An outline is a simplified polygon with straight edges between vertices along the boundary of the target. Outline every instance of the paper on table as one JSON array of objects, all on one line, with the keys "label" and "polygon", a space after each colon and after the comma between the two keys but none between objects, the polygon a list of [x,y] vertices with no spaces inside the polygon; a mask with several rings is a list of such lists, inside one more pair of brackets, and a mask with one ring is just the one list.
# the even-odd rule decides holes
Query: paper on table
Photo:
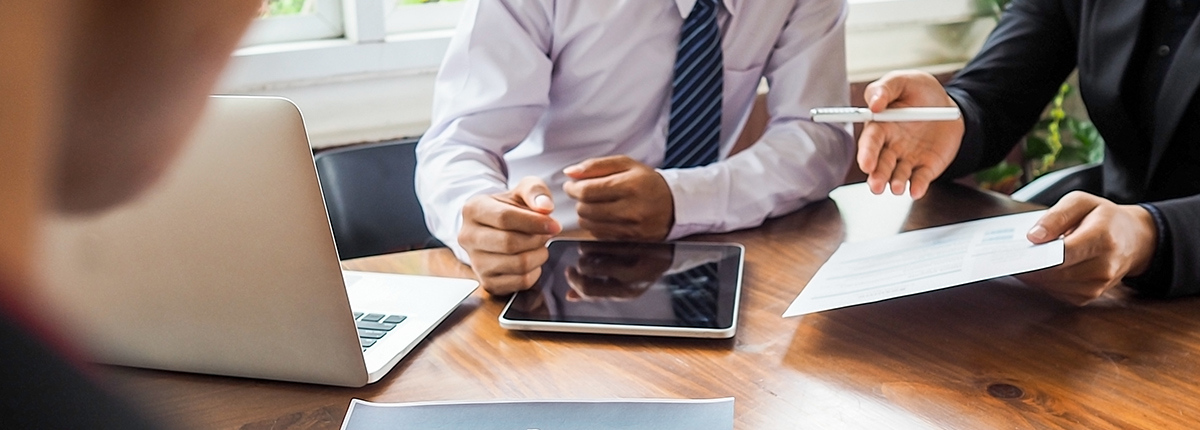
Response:
[{"label": "paper on table", "polygon": [[465,402],[375,403],[354,399],[351,403],[342,430],[441,429],[508,430],[538,429],[543,430],[625,429],[667,430],[733,430],[733,398],[715,399],[652,399],[501,401]]},{"label": "paper on table", "polygon": [[1063,263],[1064,247],[1061,239],[1040,245],[1032,245],[1026,238],[1026,233],[1045,211],[1036,211],[991,218],[908,232],[875,240],[842,244],[818,271],[783,315],[788,317],[878,301],[946,288],[983,280],[1046,268]]}]

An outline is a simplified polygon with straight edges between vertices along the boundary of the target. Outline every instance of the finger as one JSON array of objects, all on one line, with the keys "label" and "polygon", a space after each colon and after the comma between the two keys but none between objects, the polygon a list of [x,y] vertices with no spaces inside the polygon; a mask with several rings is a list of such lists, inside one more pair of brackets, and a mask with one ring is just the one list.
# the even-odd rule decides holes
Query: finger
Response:
[{"label": "finger", "polygon": [[872,172],[876,169],[880,153],[887,142],[887,130],[884,124],[872,122],[868,122],[864,126],[863,130],[858,141],[858,151],[856,157],[861,171],[868,173]]},{"label": "finger", "polygon": [[1036,244],[1045,243],[1057,238],[1070,229],[1077,227],[1087,215],[1095,209],[1104,200],[1086,193],[1076,191],[1069,194],[1064,197],[1044,214],[1027,233],[1027,239]]},{"label": "finger", "polygon": [[607,240],[655,240],[647,234],[643,234],[639,232],[635,225],[629,224],[598,222],[583,218],[579,219],[580,227],[590,233],[598,239]]},{"label": "finger", "polygon": [[540,267],[529,273],[518,275],[517,274],[493,276],[486,277],[480,276],[480,286],[492,295],[506,295],[532,287],[541,274],[541,269]]},{"label": "finger", "polygon": [[895,153],[886,148],[881,151],[879,159],[875,169],[869,175],[867,181],[869,187],[872,192],[877,195],[883,193],[885,188],[890,180],[892,173],[896,166],[897,160]]},{"label": "finger", "polygon": [[575,180],[603,177],[629,170],[639,163],[627,156],[621,155],[609,156],[589,159],[577,164],[568,167],[563,170],[564,174]]},{"label": "finger", "polygon": [[509,204],[496,199],[491,196],[485,196],[479,199],[473,198],[463,209],[464,225],[472,223],[491,228],[508,232],[522,233],[534,235],[549,235],[556,234],[561,231],[561,226],[552,218],[544,214]]},{"label": "finger", "polygon": [[570,197],[584,203],[592,203],[615,202],[634,194],[627,179],[628,175],[618,175],[566,182],[563,187],[564,192]]},{"label": "finger", "polygon": [[516,194],[517,198],[528,208],[540,213],[548,214],[554,211],[554,205],[551,197],[551,193],[545,182],[539,178],[531,176],[522,179],[512,191]]},{"label": "finger", "polygon": [[511,254],[505,254],[481,252],[472,255],[472,261],[475,271],[482,276],[523,275],[527,274],[542,266],[549,258],[548,248],[542,247],[522,252]]},{"label": "finger", "polygon": [[898,196],[903,194],[908,183],[913,169],[911,163],[906,160],[900,160],[893,171],[891,176],[890,183],[892,194]]},{"label": "finger", "polygon": [[595,203],[587,202],[581,198],[581,202],[576,205],[576,212],[581,219],[587,219],[594,222],[626,224],[632,224],[643,218],[636,211],[632,210],[630,203],[621,200]]},{"label": "finger", "polygon": [[920,199],[925,195],[932,181],[937,178],[933,170],[927,167],[918,167],[913,173],[911,177],[909,186],[910,196],[914,199]]},{"label": "finger", "polygon": [[499,230],[484,226],[475,226],[471,227],[464,227],[458,238],[460,245],[469,250],[491,253],[510,255],[545,247],[545,244],[551,236],[542,234],[529,234]]},{"label": "finger", "polygon": [[[1064,237],[1064,251],[1063,264],[1056,266],[1064,269],[1072,268],[1086,264],[1090,262],[1097,256],[1096,249],[1093,241],[1099,236],[1095,232],[1081,231],[1080,234]],[[1087,275],[1103,275],[1099,273],[1084,274]]]},{"label": "finger", "polygon": [[868,85],[864,92],[864,98],[867,102],[870,109],[874,112],[879,112],[885,109],[893,102],[901,98],[904,94],[907,83],[911,78],[906,72],[891,72],[886,74],[880,79]]},{"label": "finger", "polygon": [[1120,264],[1115,264],[1108,256],[1111,250],[1106,244],[1104,228],[1086,227],[1086,222],[1082,228],[1064,238],[1064,264],[1018,276],[1021,280],[1044,290],[1060,300],[1079,306],[1084,305],[1100,297],[1107,291],[1119,283],[1126,273]]},{"label": "finger", "polygon": [[885,109],[890,102],[895,99],[888,87],[891,84],[887,81],[888,75],[878,80],[871,83],[864,89],[864,98],[867,102],[868,108],[875,112],[879,112]]}]

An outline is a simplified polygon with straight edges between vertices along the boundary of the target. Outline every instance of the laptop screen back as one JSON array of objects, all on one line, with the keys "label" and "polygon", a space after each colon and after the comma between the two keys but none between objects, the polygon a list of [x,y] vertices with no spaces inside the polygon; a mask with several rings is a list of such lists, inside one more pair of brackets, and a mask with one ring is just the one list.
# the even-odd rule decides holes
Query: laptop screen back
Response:
[{"label": "laptop screen back", "polygon": [[363,385],[366,377],[336,252],[303,123],[298,109],[287,99],[259,97],[213,97],[192,138],[164,177],[141,197],[125,205],[95,216],[54,220],[50,225],[45,268],[51,285],[49,299],[64,312],[61,316],[101,362],[161,369],[344,385]]}]

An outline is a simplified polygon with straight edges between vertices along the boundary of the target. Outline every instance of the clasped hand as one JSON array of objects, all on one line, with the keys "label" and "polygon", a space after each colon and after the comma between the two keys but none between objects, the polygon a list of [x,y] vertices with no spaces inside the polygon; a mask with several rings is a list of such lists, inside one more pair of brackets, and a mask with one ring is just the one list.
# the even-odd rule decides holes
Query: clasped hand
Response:
[{"label": "clasped hand", "polygon": [[[547,185],[537,177],[526,177],[511,190],[497,194],[473,196],[463,207],[463,224],[457,240],[466,251],[483,288],[491,294],[507,294],[531,287],[541,274],[541,266],[549,258],[545,243],[562,230],[561,225],[549,215],[555,208]],[[610,156],[588,160],[566,168],[564,172],[571,180],[564,185],[564,191],[578,202],[576,206],[580,227],[600,239],[614,239],[651,241],[665,239],[673,223],[673,202],[671,192],[664,179],[652,168],[625,156]]]}]

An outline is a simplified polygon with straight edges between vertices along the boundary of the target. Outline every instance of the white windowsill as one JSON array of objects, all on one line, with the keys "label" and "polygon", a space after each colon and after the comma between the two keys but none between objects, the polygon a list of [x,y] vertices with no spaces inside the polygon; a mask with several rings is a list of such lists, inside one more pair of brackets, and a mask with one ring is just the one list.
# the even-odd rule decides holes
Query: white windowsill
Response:
[{"label": "white windowsill", "polygon": [[343,39],[334,39],[266,45],[239,49],[234,55],[230,66],[217,87],[231,91],[252,91],[358,78],[415,74],[436,72],[454,30],[433,31],[389,36],[385,41],[373,43],[357,43]]}]

